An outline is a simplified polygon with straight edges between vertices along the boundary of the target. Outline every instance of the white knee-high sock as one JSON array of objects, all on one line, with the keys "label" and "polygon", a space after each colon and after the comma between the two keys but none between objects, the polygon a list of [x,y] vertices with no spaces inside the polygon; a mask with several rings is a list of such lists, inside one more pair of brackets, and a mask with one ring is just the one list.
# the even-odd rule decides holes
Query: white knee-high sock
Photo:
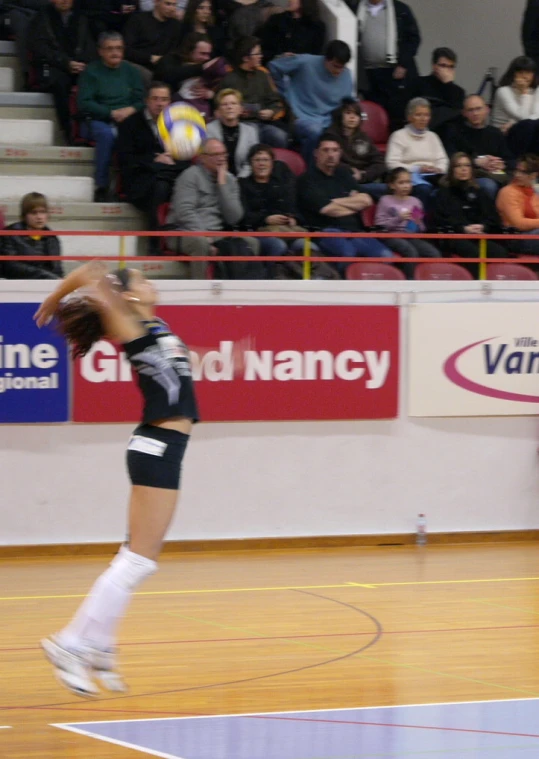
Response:
[{"label": "white knee-high sock", "polygon": [[88,595],[79,608],[71,622],[56,635],[59,644],[71,650],[83,650],[89,647],[101,650],[110,650],[115,646],[117,628],[127,609],[133,592],[143,581],[157,570],[157,563],[147,558],[134,553],[123,546],[106,571],[97,579]]}]

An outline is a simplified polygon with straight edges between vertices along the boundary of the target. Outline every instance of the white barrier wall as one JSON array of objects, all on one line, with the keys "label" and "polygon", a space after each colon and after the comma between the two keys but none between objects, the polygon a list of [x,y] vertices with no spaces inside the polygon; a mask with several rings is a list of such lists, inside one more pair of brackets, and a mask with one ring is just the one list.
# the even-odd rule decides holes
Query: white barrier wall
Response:
[{"label": "white barrier wall", "polygon": [[[429,531],[539,529],[539,458],[537,452],[539,425],[536,417],[408,419],[406,415],[406,333],[408,308],[401,308],[403,337],[400,419],[388,421],[202,424],[196,428],[185,462],[182,500],[170,539],[202,539],[413,532],[417,512],[427,512]],[[128,485],[124,467],[124,447],[132,425],[0,425],[0,459],[2,478],[0,545],[117,541],[123,538]],[[493,283],[491,292],[479,283],[364,282],[336,283],[228,283],[219,295],[210,282],[161,282],[162,303],[322,304],[401,303],[439,301],[536,301],[539,289],[536,283]],[[46,283],[0,282],[0,301],[38,302],[49,287]]]}]

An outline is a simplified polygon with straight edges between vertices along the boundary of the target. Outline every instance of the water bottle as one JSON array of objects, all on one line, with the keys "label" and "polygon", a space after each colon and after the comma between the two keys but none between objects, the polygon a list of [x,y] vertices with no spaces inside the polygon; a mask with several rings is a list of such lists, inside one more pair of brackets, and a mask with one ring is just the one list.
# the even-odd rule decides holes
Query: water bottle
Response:
[{"label": "water bottle", "polygon": [[421,513],[417,516],[416,529],[416,545],[426,545],[427,541],[427,525],[426,518],[425,514]]}]

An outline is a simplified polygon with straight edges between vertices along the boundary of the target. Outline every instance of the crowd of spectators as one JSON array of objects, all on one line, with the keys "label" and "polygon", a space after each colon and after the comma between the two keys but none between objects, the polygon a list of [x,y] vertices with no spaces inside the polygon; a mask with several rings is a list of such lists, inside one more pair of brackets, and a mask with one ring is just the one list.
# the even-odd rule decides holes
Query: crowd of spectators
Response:
[{"label": "crowd of spectators", "polygon": [[[287,269],[264,263],[264,258],[299,251],[305,230],[356,232],[372,229],[418,235],[411,239],[321,238],[315,249],[325,255],[389,257],[399,253],[406,276],[414,276],[406,257],[477,256],[476,240],[425,241],[420,234],[433,231],[472,235],[506,231],[538,232],[539,202],[534,190],[539,170],[539,1],[529,0],[522,28],[525,55],[515,57],[500,81],[492,104],[457,85],[458,53],[445,46],[433,50],[431,73],[420,77],[415,59],[421,42],[420,24],[409,6],[400,0],[346,0],[356,17],[358,42],[355,77],[350,72],[351,50],[345,42],[328,39],[316,0],[140,0],[131,4],[115,0],[24,0],[8,8],[27,87],[52,93],[65,143],[86,140],[95,146],[95,201],[102,202],[123,198],[146,214],[148,230],[158,230],[165,214],[167,227],[182,230],[251,230],[276,232],[274,237],[258,238],[173,237],[178,253],[199,257],[222,251],[261,256],[261,265],[242,268],[253,276],[277,276]],[[175,161],[160,146],[156,121],[163,108],[176,101],[189,102],[201,111],[208,122],[208,138],[196,163]],[[362,128],[362,100],[372,100],[387,110],[391,131],[386,151],[380,150]],[[503,257],[519,252],[539,253],[538,240],[513,243],[488,242],[488,256]],[[298,178],[275,154],[284,148],[301,154],[306,169]],[[193,261],[191,277],[206,277],[207,263]],[[158,256],[162,248],[158,238],[151,238],[150,251]],[[345,275],[345,265],[339,264],[326,276]],[[29,224],[30,212],[25,204],[20,224]],[[279,237],[284,232],[297,232],[297,238]],[[113,167],[120,177],[112,182]]]}]

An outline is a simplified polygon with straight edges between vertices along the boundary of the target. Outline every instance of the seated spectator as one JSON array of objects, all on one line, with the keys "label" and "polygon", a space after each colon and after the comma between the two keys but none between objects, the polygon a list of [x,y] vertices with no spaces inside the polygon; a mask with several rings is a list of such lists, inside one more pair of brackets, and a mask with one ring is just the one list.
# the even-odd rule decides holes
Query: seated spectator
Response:
[{"label": "seated spectator", "polygon": [[[425,212],[421,201],[417,198],[411,196],[412,185],[410,172],[403,168],[396,168],[389,173],[388,184],[392,194],[383,196],[377,205],[375,217],[375,225],[384,231],[395,233],[399,232],[418,233],[426,231],[424,220]],[[440,253],[430,241],[412,238],[405,239],[389,239],[385,242],[393,251],[405,257],[418,257],[433,258],[440,257]],[[409,278],[413,278],[413,266],[406,265],[406,273]]]},{"label": "seated spectator", "polygon": [[144,107],[144,89],[141,76],[135,68],[123,60],[124,44],[121,35],[116,32],[105,32],[98,39],[98,50],[100,60],[90,64],[80,77],[78,96],[78,109],[80,114],[89,121],[81,126],[82,136],[95,142],[96,183],[95,198],[96,202],[104,202],[108,199],[110,163],[117,134],[117,125]]},{"label": "seated spectator", "polygon": [[[176,17],[176,0],[155,0],[153,11],[138,13],[133,14],[126,25],[124,34],[125,44],[125,59],[137,67],[141,74],[145,85],[148,85],[154,76],[169,81],[165,71],[168,55],[180,47],[183,34],[183,27]],[[159,71],[155,68],[160,64]]]},{"label": "seated spectator", "polygon": [[[252,174],[239,180],[244,214],[242,224],[247,230],[285,232],[304,232],[307,231],[298,225],[298,212],[296,207],[295,186],[295,177],[285,163],[275,160],[271,147],[259,143],[251,148],[248,158]],[[301,253],[304,245],[303,238],[297,239],[273,237],[258,238],[261,256],[281,256],[292,250]],[[276,268],[273,264],[268,264],[268,273],[272,274]]]},{"label": "seated spectator", "polygon": [[413,88],[413,96],[424,98],[429,101],[432,113],[431,129],[444,138],[445,131],[452,122],[460,119],[464,101],[465,93],[463,89],[454,82],[457,63],[457,54],[447,46],[434,49],[432,56],[432,73],[427,76],[420,77]]},{"label": "seated spectator", "polygon": [[288,9],[284,12],[271,15],[259,31],[260,39],[266,62],[283,55],[299,54],[322,55],[326,32],[326,26],[319,18],[318,0],[289,0]]},{"label": "seated spectator", "polygon": [[32,192],[25,195],[21,201],[20,214],[21,220],[8,226],[7,230],[29,230],[29,236],[17,236],[3,237],[0,248],[1,254],[5,256],[19,256],[21,261],[6,261],[1,263],[2,276],[8,279],[57,279],[63,277],[61,261],[29,261],[23,259],[30,256],[59,256],[61,253],[59,239],[55,236],[41,236],[41,232],[50,231],[47,225],[49,210],[46,197],[40,193]]},{"label": "seated spectator", "polygon": [[[156,122],[163,109],[169,105],[171,100],[170,89],[167,84],[155,81],[151,84],[146,97],[144,110],[136,112],[119,124],[117,148],[122,184],[127,200],[139,209],[147,214],[150,230],[155,230],[159,228],[158,209],[161,204],[169,202],[176,178],[191,163],[176,161],[165,152],[159,139]],[[154,253],[159,253],[159,240],[155,237],[150,237],[150,250]]]},{"label": "seated spectator", "polygon": [[492,122],[494,126],[499,128],[506,136],[509,148],[515,156],[530,152],[539,151],[539,81],[536,64],[532,59],[521,56],[512,61],[507,71],[501,79],[494,100],[492,116]]},{"label": "seated spectator", "polygon": [[312,161],[313,152],[323,131],[330,125],[333,111],[341,104],[344,98],[351,98],[353,94],[353,86],[351,74],[345,65],[350,61],[351,55],[349,45],[339,40],[333,40],[327,45],[324,56],[305,55],[286,56],[270,61],[269,68],[281,93],[286,99],[295,118],[294,125],[294,133],[300,143],[303,156],[308,164]]},{"label": "seated spectator", "polygon": [[332,124],[324,133],[334,135],[340,143],[343,151],[341,162],[350,167],[354,177],[362,186],[362,191],[370,194],[373,198],[378,199],[387,192],[387,185],[381,181],[386,172],[384,156],[376,147],[368,135],[362,130],[361,121],[362,116],[361,105],[355,100],[351,98],[345,98],[341,106],[335,110],[332,116]]},{"label": "seated spectator", "polygon": [[[187,0],[177,0],[176,5],[176,11],[175,16],[177,20],[182,21],[185,15],[185,9],[187,4]],[[139,11],[153,11],[155,2],[154,0],[139,0]]]},{"label": "seated spectator", "polygon": [[[535,186],[539,180],[539,158],[534,155],[524,155],[517,160],[517,164],[511,183],[501,189],[497,196],[496,203],[503,224],[510,232],[534,235],[539,235],[539,196],[535,191]],[[539,240],[513,240],[508,243],[512,252],[531,255],[539,255]]]},{"label": "seated spectator", "polygon": [[355,0],[349,4],[357,12],[358,24],[358,83],[362,82],[362,78],[366,73],[367,83],[366,97],[382,105],[390,115],[392,123],[396,126],[401,126],[404,119],[405,105],[411,94],[410,87],[419,75],[415,60],[421,40],[420,33],[414,13],[406,3],[397,0]]},{"label": "seated spectator", "polygon": [[87,64],[97,57],[96,50],[87,19],[78,9],[72,0],[53,0],[50,4],[34,16],[29,28],[27,42],[39,88],[52,94],[61,131],[67,144],[71,144],[71,119],[69,103],[72,84],[76,84],[79,76],[85,69]]},{"label": "seated spectator", "polygon": [[28,42],[28,31],[32,20],[36,12],[46,8],[49,4],[50,0],[18,0],[20,2],[0,3],[0,17],[8,19],[9,27],[14,36],[18,59],[23,81],[23,85],[26,90],[30,83],[30,66]]},{"label": "seated spectator", "polygon": [[213,54],[217,56],[223,56],[226,51],[226,40],[224,31],[221,26],[216,24],[211,0],[189,0],[185,10],[183,29],[183,35],[186,36],[194,32],[202,33],[209,38],[212,45]]},{"label": "seated spectator", "polygon": [[259,40],[254,37],[247,37],[240,40],[236,47],[236,67],[221,80],[218,89],[235,89],[241,93],[243,106],[242,117],[245,120],[258,126],[260,138],[263,142],[275,147],[286,147],[288,143],[288,133],[282,120],[285,114],[284,105],[267,70],[261,66],[262,52]]},{"label": "seated spectator", "polygon": [[[501,221],[492,198],[480,187],[474,175],[473,163],[466,153],[455,153],[451,158],[447,176],[442,182],[436,195],[433,216],[433,222],[438,231],[481,235],[487,233],[501,233]],[[439,244],[442,252],[464,257],[479,257],[479,240],[452,240],[441,240]],[[497,241],[487,240],[487,258],[508,257],[508,251]],[[478,268],[475,264],[468,267],[476,276]]]},{"label": "seated spectator", "polygon": [[242,109],[242,102],[241,93],[232,89],[225,89],[218,93],[215,100],[216,108],[215,114],[217,118],[208,124],[207,131],[207,136],[221,141],[225,145],[228,156],[228,170],[238,177],[247,177],[252,169],[249,162],[249,156],[251,148],[259,143],[259,136],[257,127],[252,124],[239,122]]},{"label": "seated spectator", "polygon": [[[315,165],[298,178],[298,206],[308,227],[312,230],[337,233],[365,231],[359,213],[373,204],[371,197],[362,191],[348,167],[341,165],[342,148],[334,136],[322,134],[314,153]],[[360,256],[373,257],[392,257],[392,252],[385,244],[373,238],[355,238],[336,237],[334,238],[320,238],[318,243],[321,249],[326,255],[351,258]],[[346,267],[342,264],[337,264],[336,269],[343,275]]]},{"label": "seated spectator", "polygon": [[124,0],[78,0],[80,9],[84,14],[88,18],[94,39],[98,38],[100,34],[106,31],[115,31],[122,32],[124,26],[130,15],[137,10],[137,5],[136,0],[128,0],[127,4]]},{"label": "seated spectator", "polygon": [[170,85],[173,92],[172,102],[188,102],[200,111],[208,121],[212,117],[212,111],[211,102],[214,97],[216,87],[226,72],[226,61],[222,58],[212,58],[212,48],[208,36],[194,32],[184,38],[180,50],[167,56],[165,65],[161,68],[161,61],[155,66],[156,73],[163,72],[163,81]]},{"label": "seated spectator", "polygon": [[539,0],[527,0],[527,3],[521,26],[521,34],[525,55],[534,60],[539,67]]},{"label": "seated spectator", "polygon": [[406,113],[408,125],[402,129],[395,132],[391,135],[388,143],[386,157],[386,164],[389,169],[402,167],[411,172],[415,195],[420,198],[429,211],[427,204],[435,186],[441,177],[447,170],[449,161],[440,138],[433,132],[429,130],[429,124],[431,117],[431,109],[428,101],[422,98],[415,98],[408,103]]},{"label": "seated spectator", "polygon": [[[258,35],[258,31],[262,28],[265,22],[275,14],[280,14],[285,9],[272,0],[250,0],[247,2],[234,2],[230,5],[235,8],[230,16],[227,29],[228,43],[229,50],[233,53],[235,47],[237,43],[241,38],[254,36]],[[286,6],[288,0],[284,0]]]},{"label": "seated spectator", "polygon": [[[193,165],[181,174],[176,181],[167,221],[177,229],[195,231],[203,230],[218,231],[237,225],[244,215],[238,181],[227,169],[227,152],[223,143],[215,139],[209,139],[205,143],[197,164]],[[208,256],[218,253],[221,240],[230,238],[189,237],[173,238],[179,254],[193,256]],[[191,279],[205,279],[207,271],[207,261],[191,262]],[[258,255],[259,251],[258,239],[243,237],[251,255]]]},{"label": "seated spectator", "polygon": [[464,121],[453,123],[446,133],[445,147],[449,156],[457,152],[464,152],[472,157],[479,185],[495,199],[499,187],[507,183],[507,172],[514,168],[514,159],[509,150],[504,136],[499,129],[488,124],[489,110],[483,98],[477,95],[470,95],[465,99],[463,111]]}]

